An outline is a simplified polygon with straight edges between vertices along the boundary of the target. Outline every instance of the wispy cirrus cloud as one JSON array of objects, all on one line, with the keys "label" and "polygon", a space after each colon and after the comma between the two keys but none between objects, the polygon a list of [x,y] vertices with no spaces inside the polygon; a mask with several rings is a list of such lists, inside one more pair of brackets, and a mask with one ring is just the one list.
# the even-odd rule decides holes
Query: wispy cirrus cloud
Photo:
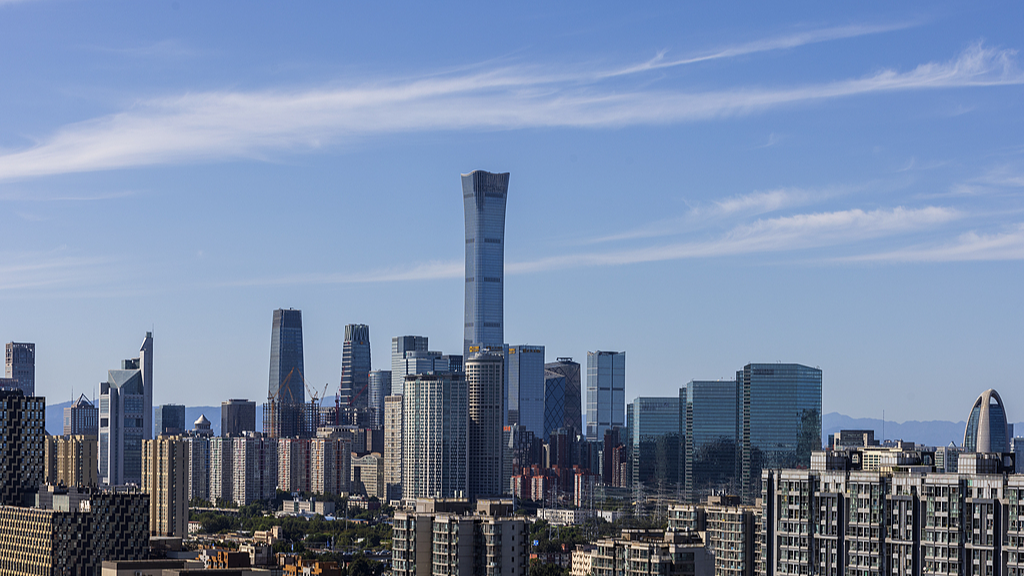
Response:
[{"label": "wispy cirrus cloud", "polygon": [[59,174],[189,162],[204,162],[238,158],[261,158],[275,152],[316,149],[326,145],[350,144],[369,136],[429,131],[510,130],[539,127],[599,128],[693,122],[754,113],[803,102],[895,91],[1024,84],[1014,51],[988,48],[976,43],[951,61],[923,64],[905,73],[889,69],[861,78],[787,88],[738,88],[702,92],[626,87],[621,80],[629,74],[583,81],[577,75],[509,67],[487,72],[465,72],[412,80],[370,82],[359,85],[296,91],[230,92],[192,93],[140,102],[130,110],[66,126],[29,148],[0,155],[0,181]]},{"label": "wispy cirrus cloud", "polygon": [[[762,253],[777,253],[850,244],[867,239],[904,234],[931,228],[961,218],[961,212],[943,207],[927,207],[918,209],[898,208],[868,211],[852,210],[804,214],[760,220],[736,227],[714,240],[660,244],[634,249],[581,252],[524,261],[506,263],[505,272],[510,275],[535,273],[559,269],[624,265],[685,259],[723,257]],[[417,264],[407,268],[393,268],[358,274],[312,274],[267,278],[258,278],[227,283],[233,286],[315,284],[343,284],[447,279],[463,277],[465,263],[453,260]]]},{"label": "wispy cirrus cloud", "polygon": [[694,64],[714,60],[731,58],[764,52],[794,48],[805,45],[894,31],[914,27],[916,23],[899,23],[882,25],[855,25],[815,29],[787,35],[762,39],[723,48],[696,55],[675,59],[666,58],[667,51],[661,52],[654,58],[641,64],[603,73],[602,77],[611,77]]},{"label": "wispy cirrus cloud", "polygon": [[919,245],[895,250],[839,259],[845,261],[912,262],[996,261],[1001,260],[1024,260],[1024,223],[1018,223],[1006,231],[986,234],[973,231],[962,234],[953,241],[927,245]]}]

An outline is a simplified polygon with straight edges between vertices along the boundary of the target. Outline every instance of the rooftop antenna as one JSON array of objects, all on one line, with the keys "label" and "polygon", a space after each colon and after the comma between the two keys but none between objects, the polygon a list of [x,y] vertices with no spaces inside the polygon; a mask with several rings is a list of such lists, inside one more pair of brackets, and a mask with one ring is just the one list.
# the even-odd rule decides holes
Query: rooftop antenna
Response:
[{"label": "rooftop antenna", "polygon": [[885,419],[884,408],[882,411],[882,441],[884,444],[885,438],[884,428],[885,426]]}]

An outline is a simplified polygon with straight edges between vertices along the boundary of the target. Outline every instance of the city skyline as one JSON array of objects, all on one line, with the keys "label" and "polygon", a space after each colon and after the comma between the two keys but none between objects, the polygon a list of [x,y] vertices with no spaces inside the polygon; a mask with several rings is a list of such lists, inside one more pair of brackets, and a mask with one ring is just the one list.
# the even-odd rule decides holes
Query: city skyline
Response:
[{"label": "city skyline", "polygon": [[[380,7],[331,7],[322,15],[259,4],[250,7],[253,29],[221,34],[240,6],[81,6],[29,1],[0,4],[0,49],[23,56],[0,64],[11,86],[0,112],[0,224],[10,233],[0,259],[4,341],[35,343],[35,392],[53,404],[85,395],[96,400],[96,383],[146,331],[162,340],[152,404],[217,405],[230,397],[263,401],[269,346],[266,330],[268,311],[304,310],[306,382],[331,396],[337,389],[345,324],[373,326],[371,345],[381,352],[396,335],[423,334],[442,354],[459,354],[458,316],[465,311],[459,175],[480,169],[515,175],[504,230],[504,341],[544,345],[550,361],[603,349],[629,352],[625,398],[670,396],[689,380],[730,379],[737,365],[778,361],[819,367],[824,374],[823,411],[898,421],[964,418],[960,411],[993,381],[1016,383],[1024,306],[1017,292],[1023,272],[1024,145],[1021,141],[1020,5],[831,8],[757,7],[730,16],[665,5],[642,8],[476,7],[454,19],[452,10],[387,13]],[[1008,384],[1002,393],[1010,421],[1024,420],[1024,391]],[[465,30],[465,18],[505,22],[505,27]],[[384,42],[375,23],[386,21],[397,40]],[[378,353],[372,369],[389,369],[387,353]]]}]

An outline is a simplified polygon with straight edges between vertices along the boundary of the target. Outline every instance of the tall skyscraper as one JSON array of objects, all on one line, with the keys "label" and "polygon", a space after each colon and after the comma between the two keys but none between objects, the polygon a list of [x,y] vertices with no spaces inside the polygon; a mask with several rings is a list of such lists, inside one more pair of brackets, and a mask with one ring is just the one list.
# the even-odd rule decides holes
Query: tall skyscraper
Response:
[{"label": "tall skyscraper", "polygon": [[120,370],[109,370],[107,382],[100,382],[99,437],[99,475],[102,483],[113,486],[131,483],[142,485],[142,441],[152,437],[152,368],[153,340],[151,332],[147,332],[138,358],[123,360]]},{"label": "tall skyscraper", "polygon": [[1008,420],[1000,395],[992,388],[982,393],[974,403],[965,429],[963,448],[965,452],[994,453],[1003,453],[1010,452],[1010,442],[1011,434],[1009,433]]},{"label": "tall skyscraper", "polygon": [[21,390],[0,390],[0,462],[0,504],[11,506],[31,506],[34,500],[34,495],[43,481],[45,472],[45,401],[44,397],[25,396]]},{"label": "tall skyscraper", "polygon": [[293,309],[279,309],[274,311],[271,345],[271,356],[268,401],[264,416],[264,429],[272,437],[291,437],[300,436],[303,431],[303,408],[305,397],[301,310]]},{"label": "tall skyscraper", "polygon": [[462,176],[465,215],[466,245],[465,272],[465,316],[463,357],[469,359],[472,346],[479,346],[475,351],[484,351],[493,346],[501,347],[504,343],[503,322],[503,283],[505,214],[509,173],[496,174],[478,170]]},{"label": "tall skyscraper", "polygon": [[502,478],[502,466],[505,447],[502,441],[503,435],[503,358],[500,354],[478,353],[471,356],[465,364],[465,378],[468,391],[469,433],[469,495],[470,499],[499,496],[503,493]]},{"label": "tall skyscraper", "polygon": [[464,374],[443,372],[427,374],[408,375],[405,381],[403,399],[403,417],[402,492],[403,498],[450,498],[465,494],[468,488],[467,474],[469,431],[469,412],[467,388]]},{"label": "tall skyscraper", "polygon": [[736,373],[740,391],[741,413],[741,435],[740,439],[742,496],[745,502],[752,503],[761,493],[761,471],[765,469],[808,467],[810,463],[810,452],[821,448],[821,409],[822,373],[820,369],[794,364],[749,364]]},{"label": "tall skyscraper", "polygon": [[6,344],[5,365],[5,377],[17,380],[17,387],[23,391],[26,396],[35,396],[35,372],[34,367],[35,343],[24,343],[10,342]]},{"label": "tall skyscraper", "polygon": [[571,436],[584,433],[582,421],[581,372],[579,363],[573,362],[571,357],[559,357],[556,362],[545,364],[544,433],[543,437],[546,442],[549,438],[551,433],[564,427]]},{"label": "tall skyscraper", "polygon": [[405,377],[408,373],[406,372],[405,359],[408,352],[427,352],[428,348],[428,338],[424,336],[400,336],[392,338],[392,378],[391,393],[395,395],[401,395],[403,392],[404,381]]},{"label": "tall skyscraper", "polygon": [[373,411],[373,420],[372,427],[376,429],[384,427],[384,412],[385,398],[391,394],[392,380],[392,371],[388,370],[377,370],[369,372],[368,378],[367,399],[368,405]]},{"label": "tall skyscraper", "polygon": [[256,431],[256,406],[254,401],[250,401],[246,399],[230,399],[221,403],[221,436],[242,436],[246,431]]},{"label": "tall skyscraper", "polygon": [[625,352],[598,351],[587,353],[587,438],[592,441],[603,440],[606,429],[625,426]]},{"label": "tall skyscraper", "polygon": [[680,481],[680,459],[681,455],[680,436],[680,414],[678,397],[637,397],[629,406],[629,439],[631,443],[632,469],[632,485],[640,483],[659,489],[674,488]]},{"label": "tall skyscraper", "polygon": [[695,380],[688,383],[680,389],[680,407],[683,413],[684,441],[684,491],[686,500],[696,502],[714,492],[736,494],[738,490],[740,419],[741,406],[738,381],[699,381]]},{"label": "tall skyscraper", "polygon": [[544,433],[545,386],[545,346],[526,345],[508,346],[507,360],[509,365],[507,371],[508,377],[508,394],[506,398],[509,425],[517,424],[540,438]]},{"label": "tall skyscraper", "polygon": [[86,435],[94,437],[98,437],[99,410],[82,394],[78,400],[70,406],[63,409],[63,435]]},{"label": "tall skyscraper", "polygon": [[360,409],[368,407],[368,375],[371,370],[371,355],[369,333],[369,327],[364,324],[350,324],[345,326],[345,331],[343,347],[340,392],[341,407]]},{"label": "tall skyscraper", "polygon": [[187,429],[185,417],[185,406],[176,404],[166,404],[157,407],[155,427],[157,436],[162,435],[182,435]]}]

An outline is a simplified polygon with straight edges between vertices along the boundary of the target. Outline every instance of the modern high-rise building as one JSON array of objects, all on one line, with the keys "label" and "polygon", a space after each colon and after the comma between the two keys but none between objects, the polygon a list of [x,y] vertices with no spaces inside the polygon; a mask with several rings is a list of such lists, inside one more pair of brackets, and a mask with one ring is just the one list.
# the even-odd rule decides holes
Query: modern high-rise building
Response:
[{"label": "modern high-rise building", "polygon": [[403,399],[403,412],[402,492],[403,498],[449,498],[465,495],[468,488],[469,403],[466,383],[464,374],[443,372],[438,373],[407,375],[405,381]]},{"label": "modern high-rise building", "polygon": [[99,410],[82,394],[78,400],[70,406],[63,409],[63,435],[85,435],[98,437]]},{"label": "modern high-rise building", "polygon": [[369,333],[369,327],[364,324],[350,324],[345,326],[342,360],[342,365],[340,391],[340,402],[343,407],[359,409],[368,407],[368,375],[371,370],[371,355]]},{"label": "modern high-rise building", "polygon": [[391,393],[397,395],[402,395],[405,376],[407,376],[405,359],[408,352],[428,352],[428,338],[424,336],[400,336],[392,338],[392,378]]},{"label": "modern high-rise building", "polygon": [[384,424],[384,418],[385,398],[391,394],[392,380],[392,371],[388,370],[377,370],[375,371],[370,371],[368,377],[367,400],[368,406],[373,410],[373,420],[372,427],[376,429],[383,428]]},{"label": "modern high-rise building", "polygon": [[304,430],[303,421],[305,394],[301,311],[293,309],[277,309],[273,314],[268,402],[264,414],[264,429],[272,437],[287,437],[300,436]]},{"label": "modern high-rise building", "polygon": [[751,503],[761,492],[761,471],[767,469],[793,468],[810,466],[810,453],[821,448],[822,371],[818,369],[797,364],[749,364],[737,373],[741,406],[740,441],[741,489],[744,502]]},{"label": "modern high-rise building", "polygon": [[384,419],[383,429],[384,433],[384,477],[386,500],[396,500],[401,499],[403,448],[403,395],[390,395],[385,398]]},{"label": "modern high-rise building", "polygon": [[6,344],[5,365],[5,377],[17,380],[17,387],[23,391],[26,396],[35,396],[35,390],[35,343],[26,343],[10,342]]},{"label": "modern high-rise building", "polygon": [[551,433],[563,427],[572,436],[585,433],[582,427],[581,366],[568,357],[561,357],[555,362],[545,364],[544,437],[545,442],[549,439]]},{"label": "modern high-rise building", "polygon": [[[469,434],[469,497],[473,499],[500,496],[508,486],[502,486],[502,466],[505,447],[503,443],[503,402],[502,383],[504,371],[502,356],[498,354],[478,353],[471,356],[465,364],[465,379],[468,390]],[[541,350],[541,367],[544,354]]]},{"label": "modern high-rise building", "polygon": [[963,448],[964,452],[995,453],[1003,453],[1010,452],[1010,435],[1008,427],[1008,419],[1000,395],[992,388],[982,393],[974,403],[965,429]]},{"label": "modern high-rise building", "polygon": [[587,438],[592,441],[603,440],[605,431],[610,428],[625,426],[625,352],[598,351],[587,353]]},{"label": "modern high-rise building", "polygon": [[642,483],[652,488],[664,489],[675,488],[680,481],[680,414],[678,397],[639,397],[629,404],[627,411],[629,424],[628,432],[631,443],[632,469],[632,482],[634,486]]},{"label": "modern high-rise building", "polygon": [[278,439],[278,489],[290,492],[312,492],[310,471],[312,439],[305,438]]},{"label": "modern high-rise building", "polygon": [[155,435],[183,435],[187,429],[185,417],[185,406],[176,404],[166,404],[158,406],[156,410]]},{"label": "modern high-rise building", "polygon": [[152,437],[152,368],[153,340],[151,332],[147,332],[139,357],[122,361],[121,369],[108,371],[108,381],[100,383],[99,416],[99,474],[101,482],[107,485],[114,486],[132,483],[142,485],[142,441]]},{"label": "modern high-rise building", "polygon": [[218,505],[219,500],[229,502],[234,500],[234,467],[233,463],[234,453],[234,444],[237,438],[229,437],[215,437],[209,439],[209,502]]},{"label": "modern high-rise building", "polygon": [[[478,170],[462,175],[462,184],[465,214],[466,245],[465,270],[465,316],[463,356],[468,359],[471,351],[484,351],[491,347],[504,345],[503,318],[504,237],[506,204],[509,173],[498,174]],[[471,350],[471,346],[479,346],[475,350]]]},{"label": "modern high-rise building", "polygon": [[150,536],[181,537],[187,535],[189,512],[189,443],[181,436],[162,435],[156,439],[143,441],[143,491],[150,495]]},{"label": "modern high-rise building", "polygon": [[509,345],[507,357],[508,366],[508,380],[506,401],[507,425],[516,424],[540,437],[544,434],[545,385],[545,346],[527,345]]},{"label": "modern high-rise building", "polygon": [[703,381],[693,380],[680,389],[680,408],[683,413],[684,461],[684,497],[691,502],[696,502],[713,493],[737,494],[738,490],[740,416],[741,408],[738,382],[729,380],[719,381]]},{"label": "modern high-rise building", "polygon": [[246,399],[230,399],[221,403],[221,436],[242,436],[246,431],[251,432],[256,430],[256,406],[254,401],[250,401]]},{"label": "modern high-rise building", "polygon": [[39,485],[43,482],[45,471],[45,398],[24,395],[20,389],[10,390],[0,390],[0,472],[0,505],[17,506],[31,505]]}]

